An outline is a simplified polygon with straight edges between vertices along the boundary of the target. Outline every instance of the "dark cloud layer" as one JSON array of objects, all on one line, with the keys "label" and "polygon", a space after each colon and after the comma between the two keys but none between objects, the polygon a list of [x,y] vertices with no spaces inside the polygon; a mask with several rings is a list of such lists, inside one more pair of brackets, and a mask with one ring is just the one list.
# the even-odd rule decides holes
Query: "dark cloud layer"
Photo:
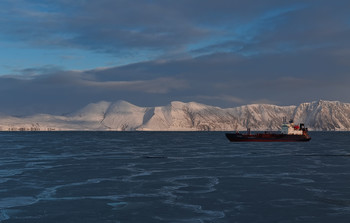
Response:
[{"label": "dark cloud layer", "polygon": [[0,112],[21,114],[40,111],[58,113],[69,112],[91,102],[102,100],[112,101],[122,99],[143,106],[151,106],[165,104],[172,100],[195,101],[225,107],[257,102],[267,102],[285,105],[320,99],[337,100],[350,102],[350,66],[348,62],[350,58],[350,2],[345,0],[329,1],[234,1],[230,0],[214,1],[194,0],[190,1],[104,0],[99,1],[87,0],[67,1],[69,0],[45,1],[6,0],[1,3],[0,12],[4,16],[0,18],[1,38],[11,41],[20,41],[32,46],[48,49],[53,48],[75,48],[108,53],[118,58],[143,52],[147,52],[143,62],[117,67],[84,71],[67,71],[56,66],[36,67],[19,71],[17,76],[0,76],[0,101],[2,105]]},{"label": "dark cloud layer", "polygon": [[[188,101],[195,101],[225,107],[230,107],[242,104],[260,102],[286,105],[321,99],[332,100],[350,101],[349,77],[348,73],[349,65],[343,64],[336,57],[329,55],[327,51],[319,50],[284,56],[274,55],[253,58],[239,57],[233,54],[219,54],[191,59],[162,62],[147,62],[106,69],[77,72],[57,71],[50,74],[42,74],[30,76],[2,77],[0,83],[0,101],[8,106],[2,108],[2,112],[13,112],[19,105],[26,113],[37,111],[56,113],[70,112],[92,102],[103,100],[113,101],[118,100],[127,100],[140,106],[150,106],[166,104],[173,100]],[[338,68],[334,71],[328,70],[329,66]],[[319,61],[313,61],[315,57],[319,57]],[[14,112],[20,114],[23,112]]]},{"label": "dark cloud layer", "polygon": [[9,37],[48,47],[59,46],[83,48],[117,54],[124,53],[131,49],[156,51],[165,54],[183,47],[185,51],[188,46],[203,41],[206,48],[211,46],[209,40],[214,41],[213,45],[224,44],[235,41],[239,49],[250,52],[269,51],[280,51],[289,46],[294,47],[316,46],[334,43],[336,39],[344,42],[348,36],[346,28],[349,24],[348,9],[350,5],[347,1],[294,1],[290,2],[282,1],[234,1],[230,0],[212,1],[193,0],[189,1],[177,1],[157,0],[153,1],[139,0],[132,1],[120,0],[104,0],[68,1],[64,0],[50,1],[34,1],[13,0],[4,2],[1,13],[7,15],[0,22],[5,34]]}]

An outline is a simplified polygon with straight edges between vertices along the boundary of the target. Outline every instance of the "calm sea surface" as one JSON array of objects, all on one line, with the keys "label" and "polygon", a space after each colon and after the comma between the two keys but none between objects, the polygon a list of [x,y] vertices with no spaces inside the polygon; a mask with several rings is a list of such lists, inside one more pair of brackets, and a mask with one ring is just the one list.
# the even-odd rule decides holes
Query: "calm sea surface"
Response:
[{"label": "calm sea surface", "polygon": [[346,223],[350,222],[350,132],[311,132],[312,140],[308,142],[280,143],[230,143],[225,137],[223,132],[0,132],[0,222],[50,223],[55,222],[63,223],[90,222],[98,223],[111,222],[244,222],[292,222],[318,222]]}]

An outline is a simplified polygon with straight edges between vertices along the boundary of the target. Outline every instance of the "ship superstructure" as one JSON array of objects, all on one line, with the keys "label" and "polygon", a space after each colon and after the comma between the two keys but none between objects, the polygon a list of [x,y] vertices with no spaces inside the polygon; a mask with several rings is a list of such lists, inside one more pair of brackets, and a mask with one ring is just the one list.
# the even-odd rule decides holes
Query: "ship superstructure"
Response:
[{"label": "ship superstructure", "polygon": [[249,127],[247,133],[248,134],[242,134],[238,132],[234,133],[226,133],[226,136],[230,141],[235,142],[247,142],[251,141],[262,142],[290,142],[303,141],[307,141],[311,140],[311,138],[308,134],[308,130],[303,123],[298,124],[300,125],[295,125],[292,119],[287,124],[286,119],[286,118],[284,118],[283,123],[281,127],[281,133],[271,133],[265,132],[263,133],[251,134]]},{"label": "ship superstructure", "polygon": [[292,135],[302,135],[309,130],[307,130],[307,129],[303,123],[300,123],[300,125],[295,125],[293,121],[294,120],[290,120],[288,124],[286,121],[286,118],[284,118],[283,121],[283,123],[281,127],[281,134]]}]

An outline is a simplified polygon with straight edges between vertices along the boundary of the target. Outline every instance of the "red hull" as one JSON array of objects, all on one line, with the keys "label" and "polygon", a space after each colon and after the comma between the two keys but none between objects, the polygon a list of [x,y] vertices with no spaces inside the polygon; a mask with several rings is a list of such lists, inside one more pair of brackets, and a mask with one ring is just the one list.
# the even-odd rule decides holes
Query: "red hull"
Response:
[{"label": "red hull", "polygon": [[226,133],[226,137],[232,142],[290,142],[307,141],[311,140],[311,138],[308,134],[302,135],[296,135],[276,134],[271,133],[257,134],[252,135],[250,134],[230,133]]}]

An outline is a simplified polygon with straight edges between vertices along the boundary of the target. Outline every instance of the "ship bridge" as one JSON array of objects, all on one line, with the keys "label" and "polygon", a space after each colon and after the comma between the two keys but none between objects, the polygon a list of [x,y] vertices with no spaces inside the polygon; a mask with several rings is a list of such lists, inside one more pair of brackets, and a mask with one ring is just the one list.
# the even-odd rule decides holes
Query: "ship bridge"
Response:
[{"label": "ship bridge", "polygon": [[282,134],[291,135],[303,135],[303,124],[300,124],[300,126],[296,125],[294,125],[293,120],[290,120],[289,123],[284,122],[282,126],[281,131]]}]

